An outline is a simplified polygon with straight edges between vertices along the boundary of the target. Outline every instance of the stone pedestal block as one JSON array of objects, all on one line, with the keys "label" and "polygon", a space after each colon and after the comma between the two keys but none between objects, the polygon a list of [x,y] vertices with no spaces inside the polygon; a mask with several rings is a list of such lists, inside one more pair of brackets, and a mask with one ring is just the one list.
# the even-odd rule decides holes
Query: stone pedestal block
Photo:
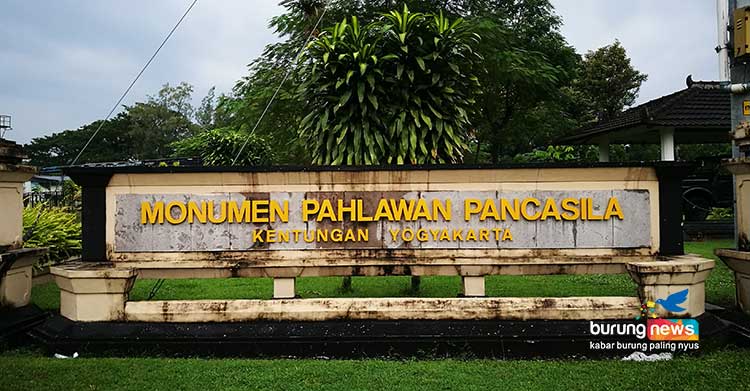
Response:
[{"label": "stone pedestal block", "polygon": [[735,196],[736,200],[735,209],[735,215],[737,231],[737,241],[738,249],[744,251],[750,251],[750,158],[744,158],[740,159],[733,159],[723,165],[734,175],[735,183]]},{"label": "stone pedestal block", "polygon": [[484,276],[462,276],[462,292],[463,296],[468,297],[485,297],[485,280]]},{"label": "stone pedestal block", "polygon": [[0,254],[0,287],[0,307],[5,307],[7,306],[16,308],[28,305],[30,301],[31,295],[33,272],[33,266],[39,257],[47,251],[44,249],[19,249]]},{"label": "stone pedestal block", "polygon": [[[637,262],[629,263],[626,267],[630,275],[638,285],[638,296],[642,303],[651,302],[656,303],[656,314],[662,318],[691,318],[699,316],[705,312],[705,281],[715,265],[715,261],[691,255],[671,257],[661,261]],[[683,291],[687,291],[683,298]]]},{"label": "stone pedestal block", "polygon": [[739,307],[746,313],[750,314],[750,251],[741,251],[726,249],[717,249],[716,254],[734,273],[735,277],[736,291],[736,301]]},{"label": "stone pedestal block", "polygon": [[0,206],[2,209],[2,219],[0,219],[0,252],[9,249],[17,249],[22,247],[23,225],[22,219],[23,203],[23,183],[31,178],[36,171],[33,167],[5,164],[0,162]]},{"label": "stone pedestal block", "polygon": [[295,297],[295,278],[274,278],[274,290],[273,297],[276,299],[291,299]]},{"label": "stone pedestal block", "polygon": [[23,184],[36,173],[36,168],[28,166],[21,165],[24,155],[20,146],[14,142],[0,138],[0,307],[21,307],[27,305],[30,301],[32,282],[32,267],[37,258],[45,250],[31,249],[23,249]]},{"label": "stone pedestal block", "polygon": [[61,315],[71,320],[88,322],[124,320],[125,304],[137,276],[137,271],[133,269],[119,269],[108,263],[90,263],[82,262],[50,268],[50,272],[54,275],[61,294],[60,309]]}]

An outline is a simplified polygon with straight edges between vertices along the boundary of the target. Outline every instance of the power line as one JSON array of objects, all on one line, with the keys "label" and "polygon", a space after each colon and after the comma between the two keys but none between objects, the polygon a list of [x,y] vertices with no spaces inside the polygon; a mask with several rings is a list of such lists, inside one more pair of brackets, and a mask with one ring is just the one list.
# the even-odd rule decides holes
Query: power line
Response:
[{"label": "power line", "polygon": [[122,95],[112,108],[103,121],[102,120],[93,134],[70,164],[70,165],[74,165],[102,128],[106,122],[120,105],[132,88],[149,66],[179,26],[197,2],[199,0],[194,0],[161,43],[153,54],[130,84]]},{"label": "power line", "polygon": [[262,120],[268,111],[278,94],[283,85],[288,79],[293,69],[302,53],[314,34],[322,20],[325,14],[327,9],[324,4],[321,14],[304,43],[297,53],[292,64],[288,67],[284,76],[256,123],[248,135],[245,141],[236,156],[232,162],[232,165],[235,165],[245,148],[250,139],[254,134]]}]

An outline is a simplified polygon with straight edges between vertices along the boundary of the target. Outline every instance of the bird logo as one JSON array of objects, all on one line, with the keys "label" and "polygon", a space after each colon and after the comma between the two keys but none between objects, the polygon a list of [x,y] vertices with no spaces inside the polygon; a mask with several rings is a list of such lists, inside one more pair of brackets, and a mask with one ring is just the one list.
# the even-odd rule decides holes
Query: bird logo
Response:
[{"label": "bird logo", "polygon": [[676,313],[685,311],[687,310],[679,305],[683,303],[687,300],[688,292],[688,288],[670,295],[665,299],[657,299],[656,303],[666,310],[670,312]]},{"label": "bird logo", "polygon": [[670,312],[676,313],[685,311],[686,309],[679,306],[687,300],[688,288],[670,295],[664,299],[658,299],[655,301],[648,301],[641,305],[640,312],[635,319],[639,320],[642,318],[651,318],[655,319],[659,317],[656,312],[656,305],[658,304],[666,310]]}]

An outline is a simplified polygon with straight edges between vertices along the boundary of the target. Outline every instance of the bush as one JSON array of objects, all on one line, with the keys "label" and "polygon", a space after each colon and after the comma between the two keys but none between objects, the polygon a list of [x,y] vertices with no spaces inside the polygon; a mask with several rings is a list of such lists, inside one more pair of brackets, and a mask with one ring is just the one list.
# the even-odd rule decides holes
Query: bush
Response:
[{"label": "bush", "polygon": [[65,207],[51,207],[44,203],[24,208],[23,215],[24,237],[24,247],[31,248],[39,248],[44,247],[48,248],[48,252],[36,266],[42,268],[59,263],[71,257],[80,255],[82,247],[81,242],[81,224],[78,214]]},{"label": "bush", "polygon": [[538,149],[528,153],[517,155],[514,159],[515,162],[523,163],[532,162],[556,162],[577,160],[577,157],[575,153],[575,148],[568,146],[548,146],[546,150],[540,150]]},{"label": "bush", "polygon": [[706,219],[707,220],[724,220],[731,219],[735,216],[732,208],[719,208],[713,207],[711,210]]},{"label": "bush", "polygon": [[267,142],[260,137],[250,136],[245,132],[229,128],[221,128],[201,132],[191,137],[171,144],[174,149],[173,157],[200,157],[204,166],[230,166],[247,139],[247,144],[235,165],[242,166],[251,166],[268,165],[273,163],[273,153]]},{"label": "bush", "polygon": [[78,209],[80,209],[82,198],[82,188],[71,180],[64,180],[62,188],[62,194],[61,205]]},{"label": "bush", "polygon": [[411,13],[405,5],[402,11],[392,11],[370,24],[361,26],[355,16],[323,31],[306,49],[304,60],[306,80],[300,84],[299,96],[309,114],[301,120],[299,131],[311,154],[315,164],[330,165],[458,163],[462,161],[470,136],[469,118],[474,112],[476,104],[474,98],[479,92],[478,78],[472,73],[481,60],[473,50],[479,39],[461,19],[450,20],[442,14]]}]

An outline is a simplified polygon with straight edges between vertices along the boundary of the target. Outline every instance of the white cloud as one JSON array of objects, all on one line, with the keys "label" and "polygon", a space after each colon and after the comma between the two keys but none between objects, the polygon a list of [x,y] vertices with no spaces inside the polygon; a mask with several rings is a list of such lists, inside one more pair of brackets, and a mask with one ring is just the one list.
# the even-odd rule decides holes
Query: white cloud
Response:
[{"label": "white cloud", "polygon": [[[152,1],[148,0],[114,1],[68,0],[48,3],[30,1],[13,3],[0,15],[0,35],[12,38],[1,43],[4,59],[0,64],[0,73],[10,76],[0,79],[0,113],[13,115],[14,131],[8,135],[20,142],[28,142],[31,138],[56,131],[75,128],[104,116],[189,5],[189,0]],[[230,0],[216,1],[200,0],[123,103],[131,103],[157,91],[163,83],[176,84],[184,80],[194,85],[197,99],[215,84],[219,91],[228,91],[246,72],[246,65],[261,53],[265,45],[277,39],[268,27],[269,19],[282,11],[275,0],[258,1]]]},{"label": "white cloud", "polygon": [[[79,126],[103,117],[187,7],[192,0],[139,0],[117,1],[85,0],[57,0],[53,2],[19,0],[4,3],[0,19],[0,50],[3,54],[0,69],[0,113],[13,115],[15,131],[8,135],[20,142],[27,142],[33,137]],[[648,0],[552,0],[564,20],[563,33],[581,54],[620,39],[630,54],[636,67],[650,76],[642,89],[640,101],[654,98],[683,88],[685,75],[692,73],[696,79],[714,79],[718,72],[713,48],[715,44],[715,14],[712,1]],[[276,0],[199,0],[195,7],[131,93],[125,103],[131,103],[157,91],[163,83],[191,82],[195,87],[195,99],[199,99],[211,86],[216,85],[218,92],[227,92],[240,77],[247,73],[247,64],[261,53],[265,45],[278,39],[268,27],[269,18],[282,12]]]}]

